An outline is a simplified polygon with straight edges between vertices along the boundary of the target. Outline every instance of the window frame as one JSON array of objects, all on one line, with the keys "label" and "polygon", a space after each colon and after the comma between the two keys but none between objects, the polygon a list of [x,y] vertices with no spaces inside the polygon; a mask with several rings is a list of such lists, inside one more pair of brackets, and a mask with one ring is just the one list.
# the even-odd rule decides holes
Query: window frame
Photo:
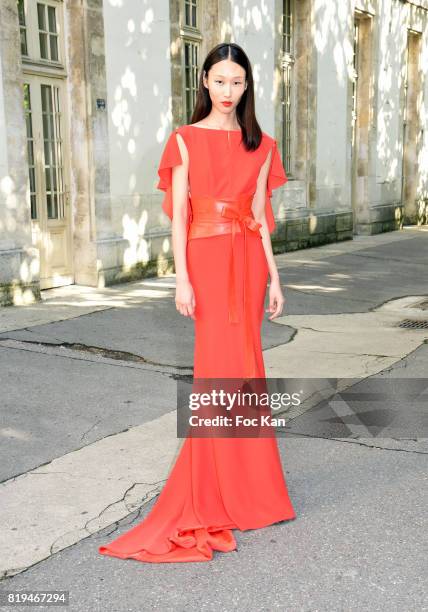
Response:
[{"label": "window frame", "polygon": [[[283,0],[281,10],[281,34],[280,57],[281,99],[282,110],[281,113],[281,151],[283,162],[286,173],[289,178],[293,177],[294,140],[294,136],[296,128],[296,119],[295,110],[296,106],[295,75],[296,51],[296,29],[295,25],[296,13],[295,0]],[[290,10],[290,35],[289,44],[285,44],[287,34],[284,30],[286,15],[285,8],[288,3]]]},{"label": "window frame", "polygon": [[[27,63],[36,64],[40,66],[50,66],[64,69],[65,65],[64,9],[64,4],[63,0],[23,0],[24,8],[26,35],[27,33],[27,54],[21,54],[23,62]],[[53,7],[55,10],[57,47],[58,53],[58,60],[54,60],[41,57],[41,51],[39,34],[38,13],[37,4],[41,4],[47,7]],[[49,56],[50,54],[50,42],[48,37]],[[20,31],[23,26],[19,25]],[[47,17],[48,13],[45,7]]]},{"label": "window frame", "polygon": [[191,45],[195,47],[197,52],[197,61],[194,65],[196,69],[195,88],[192,89],[193,95],[193,100],[195,100],[200,76],[200,63],[202,44],[203,39],[201,26],[201,22],[203,11],[203,0],[195,0],[196,8],[196,27],[185,23],[185,16],[186,0],[182,0],[180,4],[180,27],[181,49],[181,94],[183,106],[183,117],[185,124],[189,123],[194,107],[189,108],[187,102],[186,71],[187,69],[185,60],[186,46]]}]

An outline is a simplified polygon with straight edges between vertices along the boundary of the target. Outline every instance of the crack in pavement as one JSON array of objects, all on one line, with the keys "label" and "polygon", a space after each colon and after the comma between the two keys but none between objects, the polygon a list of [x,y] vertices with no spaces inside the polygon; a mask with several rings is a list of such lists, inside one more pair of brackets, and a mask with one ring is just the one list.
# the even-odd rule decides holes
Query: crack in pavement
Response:
[{"label": "crack in pavement", "polygon": [[[330,352],[331,355],[341,355],[362,356],[380,358],[389,358],[394,357],[390,355],[376,354],[371,354],[355,352],[338,352],[334,351],[336,352]],[[311,353],[319,353],[324,354],[327,352],[324,350],[319,350],[311,349]],[[325,332],[330,334],[333,332]],[[318,332],[320,330],[313,330]],[[298,329],[302,329],[300,326]]]},{"label": "crack in pavement", "polygon": [[[33,322],[33,327],[38,327],[50,325],[54,323],[66,323],[73,320],[78,318],[91,316],[97,314],[110,310],[117,309],[117,306],[103,306],[99,307],[95,307],[93,311],[77,314],[69,317],[63,318],[55,318],[43,321],[37,321]],[[24,330],[33,333],[38,333],[33,331],[28,327],[17,327],[19,328],[9,329],[6,331],[0,333],[6,333],[22,331]],[[59,305],[54,303],[49,304],[43,300],[41,302],[37,302],[37,304],[43,304],[47,306],[45,307],[51,306],[56,307]],[[89,303],[85,307],[91,307]],[[78,302],[75,303],[79,304]]]},{"label": "crack in pavement", "polygon": [[[389,451],[404,452],[414,454],[428,455],[428,451],[420,451],[401,448],[393,448],[389,447],[379,446],[362,442],[355,440],[344,439],[331,437],[320,436],[308,434],[300,434],[297,432],[293,432],[292,436],[299,436],[299,439],[304,438],[308,438],[328,440],[344,443],[353,444],[361,446],[372,449],[384,450]],[[406,440],[418,442],[420,440],[424,440],[427,438],[405,438]],[[283,428],[278,427],[276,431],[281,431],[285,433],[290,433],[289,431]],[[400,441],[404,439],[396,438],[390,438],[388,439]],[[290,439],[290,436],[287,437]]]},{"label": "crack in pavement", "polygon": [[[88,527],[90,523],[102,517],[106,510],[122,502],[123,502],[129,513],[137,511],[139,515],[142,510],[152,498],[159,494],[162,489],[162,485],[166,482],[167,479],[163,479],[152,483],[139,482],[133,483],[125,492],[121,499],[118,500],[109,504],[95,517],[90,518],[85,525],[85,529],[92,535],[95,533],[99,533],[99,528],[94,531],[89,531]],[[147,485],[155,487],[146,492],[141,499],[141,503],[137,509],[129,506],[126,500],[126,498],[132,490],[132,489],[138,485]],[[110,534],[115,532],[119,526],[119,523],[127,517],[124,517],[115,521],[109,525],[109,528],[114,527],[110,533]],[[134,518],[129,522],[133,522]]]},{"label": "crack in pavement", "polygon": [[[48,466],[53,463],[59,459],[63,459],[64,455],[58,455],[35,467],[15,475],[6,478],[0,482],[0,486],[19,479],[27,478],[33,474],[42,475],[54,473],[64,473],[72,476],[73,474],[69,472],[58,472],[53,471],[45,472],[36,472],[35,470]],[[135,426],[130,426],[132,427],[127,427],[119,431],[115,431],[110,433],[103,436],[100,440],[104,440],[110,437],[114,437],[132,430]],[[66,454],[76,453],[81,450],[87,447],[92,445],[94,443],[90,443],[74,449]]]},{"label": "crack in pavement", "polygon": [[[295,291],[296,293],[300,293],[306,295],[312,296],[318,299],[333,299],[337,298],[337,294],[320,293],[311,289],[305,289],[294,286],[290,287],[287,283],[283,283],[283,286],[286,288],[287,292]],[[342,294],[339,299],[344,302],[352,302],[350,303],[360,302],[364,304],[369,304],[373,301],[369,299],[348,298]],[[354,314],[354,312],[349,313],[337,312],[330,312],[327,314]],[[367,309],[363,311],[358,311],[358,313],[366,313]]]},{"label": "crack in pavement", "polygon": [[80,439],[82,442],[83,440],[83,438],[88,435],[90,431],[96,427],[96,425],[102,422],[102,419],[100,418],[94,423],[93,424],[87,431],[83,433]]},{"label": "crack in pavement", "polygon": [[[23,331],[28,332],[32,334],[36,334],[38,332],[35,332],[32,328],[28,327],[24,327],[19,330],[12,330],[15,331]],[[53,338],[58,342],[59,345],[61,342],[61,340],[57,338]],[[25,342],[27,341],[23,340],[21,341]],[[0,342],[2,339],[3,338],[0,338]],[[10,329],[9,331],[11,331]],[[6,337],[5,339],[7,339]]]},{"label": "crack in pavement", "polygon": [[[89,536],[100,535],[99,529],[91,530],[90,527],[91,522],[98,520],[110,508],[118,504],[123,503],[130,514],[115,521],[107,527],[103,528],[103,532],[106,529],[112,529],[108,533],[104,533],[102,537],[108,537],[118,530],[121,521],[123,526],[130,524],[139,518],[144,508],[162,489],[162,484],[166,482],[166,478],[161,480],[153,482],[135,482],[126,489],[121,499],[114,501],[101,510],[97,516],[91,518],[79,529],[64,533],[51,543],[49,550],[49,555],[28,566],[7,569],[0,573],[0,580],[9,579],[28,570],[33,567],[45,561],[59,552],[77,545],[85,538],[80,538],[68,546],[60,547],[55,550],[55,544],[67,536],[74,534],[78,535],[84,530]],[[138,485],[154,486],[142,496],[138,509],[133,508],[127,503],[126,498],[132,490],[132,489]],[[127,523],[126,520],[131,514],[137,512]],[[57,473],[65,473],[63,472],[54,472]]]},{"label": "crack in pavement", "polygon": [[68,348],[71,350],[84,351],[112,359],[141,363],[159,366],[172,367],[180,370],[189,368],[188,366],[172,365],[153,361],[139,355],[126,351],[108,349],[92,345],[86,345],[82,343],[58,341],[57,343],[44,341],[33,341],[8,337],[1,337],[0,342],[9,341],[26,344],[50,347],[59,348]]},{"label": "crack in pavement", "polygon": [[[372,375],[372,371],[371,366],[373,365],[367,362],[363,364],[365,374],[367,374],[367,378],[370,378]],[[390,354],[389,356],[379,355],[361,354],[368,357],[374,357],[375,361],[376,362],[380,360],[382,360],[386,358],[390,359],[391,358]],[[357,354],[353,355],[355,356],[359,355]]]},{"label": "crack in pavement", "polygon": [[[16,574],[19,574],[28,570],[31,566],[30,566],[25,567],[11,568],[10,569],[2,571],[0,574],[0,581],[13,578]],[[39,563],[44,560],[40,560],[42,561],[36,562]]]},{"label": "crack in pavement", "polygon": [[[309,330],[313,331],[317,333],[328,333],[326,334],[337,333],[346,334],[349,332],[345,331],[336,331],[335,329],[333,333],[331,330],[325,330],[317,329],[307,326],[299,326],[298,330],[302,329]],[[295,316],[293,315],[288,315],[291,316]],[[297,316],[301,316],[303,315],[299,315]]]},{"label": "crack in pavement", "polygon": [[[95,524],[95,531],[90,528],[91,523],[98,521],[108,510],[118,505],[123,503],[129,514],[136,512],[138,513],[128,522],[132,523],[135,519],[139,517],[144,508],[156,495],[160,493],[162,486],[166,481],[166,479],[153,482],[135,482],[127,488],[121,498],[110,503],[105,507],[95,516],[90,518],[81,528],[67,532],[58,537],[49,547],[49,555],[51,556],[64,549],[74,546],[80,542],[82,538],[70,545],[65,547],[61,547],[55,550],[55,545],[69,535],[76,534],[78,537],[82,530],[86,532],[89,536],[100,533],[99,527]],[[143,485],[153,487],[142,496],[139,507],[137,508],[130,506],[126,499],[129,494],[137,485]],[[107,535],[109,536],[118,530],[120,523],[128,517],[123,517],[116,520],[107,527],[112,530]]]},{"label": "crack in pavement", "polygon": [[[110,349],[104,349],[100,347],[94,347],[78,343],[64,343],[59,344],[46,342],[40,342],[25,340],[18,340],[14,338],[6,337],[0,338],[0,348],[19,351],[34,352],[44,356],[52,356],[52,354],[28,349],[24,347],[8,346],[2,347],[1,343],[7,341],[19,344],[23,343],[33,346],[45,346],[49,348],[63,348],[75,351],[87,352],[91,354],[99,356],[101,359],[97,361],[73,355],[61,355],[54,352],[55,357],[78,360],[96,364],[103,363],[101,360],[106,359],[111,359],[121,363],[111,363],[109,360],[104,362],[114,367],[132,367],[132,363],[142,364],[150,366],[155,366],[176,371],[193,371],[193,366],[170,364],[151,361],[140,356],[124,351],[114,351]],[[154,367],[150,367],[150,372],[155,372],[170,375],[169,373]],[[189,376],[184,374],[175,374],[177,378]],[[125,354],[125,358],[121,357]]]},{"label": "crack in pavement", "polygon": [[[27,473],[30,475],[42,475],[49,476],[52,474],[64,474],[70,477],[75,477],[75,473],[74,475],[73,472],[59,471],[55,470],[45,472],[41,472],[33,471]],[[99,482],[99,478],[94,476],[90,476],[86,474],[85,477],[87,479],[91,479],[97,481],[95,482]],[[80,478],[80,474],[76,477]]]}]

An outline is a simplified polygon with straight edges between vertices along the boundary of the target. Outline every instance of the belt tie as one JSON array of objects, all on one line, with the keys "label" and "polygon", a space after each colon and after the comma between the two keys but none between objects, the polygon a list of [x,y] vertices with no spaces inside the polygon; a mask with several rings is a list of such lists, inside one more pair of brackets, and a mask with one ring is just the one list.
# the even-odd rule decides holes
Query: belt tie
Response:
[{"label": "belt tie", "polygon": [[225,203],[222,208],[221,212],[221,216],[226,217],[232,220],[231,243],[231,253],[229,267],[229,284],[228,288],[229,306],[229,310],[228,314],[230,323],[240,322],[237,305],[235,272],[234,267],[234,245],[237,228],[239,225],[243,228],[244,236],[244,270],[243,301],[245,345],[245,376],[249,378],[254,378],[256,373],[256,367],[254,353],[251,314],[250,305],[248,302],[250,279],[250,271],[248,266],[247,245],[247,230],[257,232],[262,225],[256,221],[253,217],[247,214],[241,214],[237,209]]}]

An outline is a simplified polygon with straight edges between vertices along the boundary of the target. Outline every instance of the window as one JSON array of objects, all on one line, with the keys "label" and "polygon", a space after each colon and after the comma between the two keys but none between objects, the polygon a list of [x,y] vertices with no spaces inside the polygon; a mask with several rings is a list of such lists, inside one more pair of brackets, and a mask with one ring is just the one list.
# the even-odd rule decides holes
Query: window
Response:
[{"label": "window", "polygon": [[21,49],[21,53],[26,62],[31,63],[54,63],[57,65],[62,61],[63,51],[63,37],[62,16],[63,3],[58,0],[47,0],[44,2],[36,2],[33,0],[17,0],[18,17],[20,30]]},{"label": "window", "polygon": [[27,142],[27,157],[29,174],[31,212],[31,219],[38,219],[35,150],[35,143],[33,131],[33,114],[31,92],[40,95],[41,107],[42,142],[43,152],[39,158],[44,172],[45,190],[43,202],[46,208],[47,219],[63,219],[65,212],[64,174],[63,159],[63,141],[61,132],[62,114],[60,110],[59,88],[51,85],[41,84],[39,88],[31,88],[29,83],[24,83],[24,107],[26,120]]},{"label": "window", "polygon": [[39,32],[40,57],[47,60],[58,61],[58,38],[56,16],[56,7],[41,3],[37,3],[38,26]]},{"label": "window", "polygon": [[48,85],[41,85],[41,91],[43,138],[44,162],[47,215],[48,219],[64,218],[63,169],[63,145],[61,131],[61,125],[62,121],[61,117],[59,95],[59,88]]},{"label": "window", "polygon": [[27,142],[27,157],[29,172],[30,193],[31,211],[31,219],[37,219],[36,190],[36,182],[35,161],[34,148],[33,125],[30,90],[30,87],[28,83],[24,83],[24,106],[26,122]]},{"label": "window", "polygon": [[27,40],[26,20],[25,13],[25,9],[24,0],[17,0],[18,9],[18,13],[20,30],[21,54],[24,55],[28,55]]},{"label": "window", "polygon": [[183,91],[184,113],[184,119],[186,123],[190,123],[193,110],[195,105],[199,78],[199,61],[202,36],[200,29],[200,14],[201,8],[199,0],[184,0],[183,23],[181,31],[183,55],[182,59],[183,75]]},{"label": "window", "polygon": [[185,24],[192,27],[197,28],[197,0],[185,0]]},{"label": "window", "polygon": [[282,126],[283,130],[282,139],[283,147],[282,156],[286,173],[291,175],[292,128],[292,116],[293,112],[292,99],[292,90],[294,67],[295,58],[294,55],[294,29],[293,0],[283,0],[283,10],[282,17],[283,21],[282,34],[282,63],[281,67],[282,73]]},{"label": "window", "polygon": [[355,18],[354,23],[353,55],[353,60],[352,64],[353,68],[352,75],[352,92],[351,96],[352,102],[352,146],[356,145],[355,144],[356,129],[357,107],[357,87],[359,68],[358,64],[359,54],[359,48],[360,27],[359,20]]},{"label": "window", "polygon": [[191,116],[195,105],[198,83],[198,45],[194,43],[184,41],[184,79],[186,119],[186,123],[190,123]]}]

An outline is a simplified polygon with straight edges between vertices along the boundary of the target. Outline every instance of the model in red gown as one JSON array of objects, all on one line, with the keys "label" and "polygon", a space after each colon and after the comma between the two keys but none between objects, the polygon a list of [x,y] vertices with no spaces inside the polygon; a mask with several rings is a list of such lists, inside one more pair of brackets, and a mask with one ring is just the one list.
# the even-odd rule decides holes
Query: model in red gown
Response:
[{"label": "model in red gown", "polygon": [[[263,132],[262,143],[256,151],[246,151],[241,140],[241,130],[220,130],[187,125],[175,130],[169,137],[160,162],[158,188],[166,192],[162,206],[165,213],[172,219],[172,168],[183,163],[175,134],[181,134],[189,154],[189,179],[187,263],[189,277],[195,296],[195,321],[194,378],[265,378],[261,341],[261,329],[268,276],[268,268],[260,232],[251,212],[251,197],[255,192],[259,171],[271,149],[272,155],[266,190],[266,216],[270,233],[275,226],[271,203],[272,190],[287,181],[275,140]],[[113,541],[98,548],[101,554],[147,562],[183,562],[212,560],[213,550],[228,552],[237,548],[232,529],[246,530],[259,528],[296,517],[287,489],[275,437],[244,438],[186,437],[164,487],[147,517],[140,523]]]}]

